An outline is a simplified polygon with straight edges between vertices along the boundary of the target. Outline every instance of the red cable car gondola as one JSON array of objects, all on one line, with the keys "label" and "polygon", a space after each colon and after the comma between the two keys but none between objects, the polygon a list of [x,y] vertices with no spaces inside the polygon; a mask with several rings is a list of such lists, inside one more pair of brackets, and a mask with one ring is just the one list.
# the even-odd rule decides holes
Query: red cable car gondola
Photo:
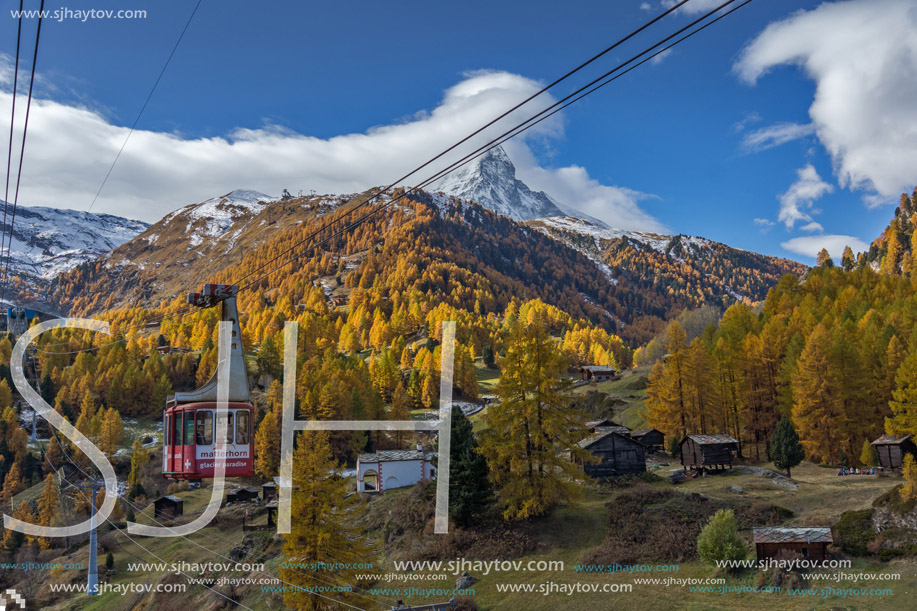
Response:
[{"label": "red cable car gondola", "polygon": [[225,477],[248,477],[253,475],[254,454],[252,425],[253,409],[250,399],[236,300],[237,287],[233,285],[206,284],[201,293],[188,293],[188,302],[198,307],[209,308],[220,304],[222,309],[221,320],[232,323],[229,371],[230,372],[226,435],[225,439],[216,439],[217,378],[216,373],[200,388],[193,391],[176,393],[167,400],[163,424],[163,477],[177,480],[197,480],[214,477],[214,465],[217,460],[226,460]]}]

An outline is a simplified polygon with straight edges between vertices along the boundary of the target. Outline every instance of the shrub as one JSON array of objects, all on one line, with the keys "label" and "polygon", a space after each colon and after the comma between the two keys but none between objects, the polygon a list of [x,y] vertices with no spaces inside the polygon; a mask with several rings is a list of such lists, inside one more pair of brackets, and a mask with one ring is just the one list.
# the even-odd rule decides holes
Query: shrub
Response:
[{"label": "shrub", "polygon": [[856,556],[865,556],[869,554],[869,544],[875,537],[871,521],[873,510],[848,511],[843,513],[838,523],[834,526],[834,530],[837,535],[837,542],[845,553]]},{"label": "shrub", "polygon": [[742,560],[747,556],[747,550],[745,545],[738,535],[738,524],[734,512],[730,509],[722,509],[717,511],[704,527],[697,540],[698,555],[704,561],[713,565],[716,561],[735,560]]}]

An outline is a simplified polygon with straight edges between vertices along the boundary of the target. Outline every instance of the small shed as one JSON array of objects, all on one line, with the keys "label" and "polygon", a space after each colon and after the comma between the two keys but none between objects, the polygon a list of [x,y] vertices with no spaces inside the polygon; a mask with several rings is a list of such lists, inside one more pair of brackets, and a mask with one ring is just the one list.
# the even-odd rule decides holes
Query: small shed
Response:
[{"label": "small shed", "polygon": [[902,436],[884,435],[871,443],[875,448],[877,452],[880,466],[891,469],[896,469],[902,466],[905,454],[909,453],[917,457],[917,446],[914,442],[913,436],[909,434]]},{"label": "small shed", "polygon": [[640,442],[649,449],[653,451],[664,451],[664,434],[660,431],[656,429],[643,429],[641,430],[634,431],[630,434],[632,438]]},{"label": "small shed", "polygon": [[583,465],[585,474],[598,479],[641,473],[646,471],[644,446],[627,435],[617,431],[605,431],[601,430],[579,442],[577,446],[588,451],[600,461],[596,462],[587,462]]},{"label": "small shed", "polygon": [[176,496],[169,495],[161,497],[154,502],[154,519],[173,519],[179,516],[183,515],[183,499]]},{"label": "small shed", "polygon": [[580,368],[583,381],[594,382],[598,382],[612,379],[616,375],[616,371],[614,368],[607,366],[587,365]]},{"label": "small shed", "polygon": [[277,483],[273,482],[268,482],[262,485],[262,499],[264,502],[268,502],[277,498]]},{"label": "small shed", "polygon": [[237,488],[227,493],[226,501],[226,505],[238,502],[249,502],[258,499],[259,491],[255,488]]},{"label": "small shed", "polygon": [[738,441],[727,434],[688,434],[680,443],[681,462],[685,468],[704,469],[719,469],[732,466],[734,458],[738,451]]},{"label": "small shed", "polygon": [[820,561],[827,559],[827,546],[833,542],[832,533],[830,527],[769,527],[765,528],[753,528],[753,534],[757,557],[758,561],[776,557],[780,551],[787,551],[799,554],[805,559]]}]

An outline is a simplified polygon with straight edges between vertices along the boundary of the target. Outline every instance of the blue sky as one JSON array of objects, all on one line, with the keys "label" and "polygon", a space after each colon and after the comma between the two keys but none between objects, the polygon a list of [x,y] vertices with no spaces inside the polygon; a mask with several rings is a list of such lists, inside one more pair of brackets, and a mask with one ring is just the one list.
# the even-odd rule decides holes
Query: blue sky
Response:
[{"label": "blue sky", "polygon": [[[680,46],[659,63],[647,64],[565,111],[562,116],[509,150],[523,180],[589,212],[611,224],[700,235],[743,248],[810,262],[814,246],[843,247],[836,235],[869,243],[889,221],[898,192],[917,183],[905,164],[917,155],[898,139],[917,125],[917,112],[901,100],[916,84],[896,78],[899,69],[907,75],[916,55],[904,20],[894,10],[914,18],[911,0],[854,0],[838,3],[779,0],[758,0]],[[350,191],[395,179],[413,160],[447,144],[660,12],[663,1],[505,1],[346,3],[204,1],[94,210],[154,221],[171,209],[237,188],[255,188],[276,196],[282,190]],[[86,209],[195,3],[188,1],[46,3],[46,9],[147,9],[147,19],[45,20],[39,62],[38,102],[33,109],[20,203]],[[685,10],[604,58],[576,84],[585,81],[694,18]],[[6,56],[7,69],[0,63],[0,134],[8,131],[9,81],[16,20],[0,13],[0,53]],[[864,16],[878,12],[901,24],[900,44],[886,22],[860,28]],[[35,22],[26,22],[25,42],[29,50]],[[692,0],[686,7],[703,8],[711,0]],[[887,75],[877,82],[865,82],[874,71]],[[781,133],[791,140],[773,147]]]}]

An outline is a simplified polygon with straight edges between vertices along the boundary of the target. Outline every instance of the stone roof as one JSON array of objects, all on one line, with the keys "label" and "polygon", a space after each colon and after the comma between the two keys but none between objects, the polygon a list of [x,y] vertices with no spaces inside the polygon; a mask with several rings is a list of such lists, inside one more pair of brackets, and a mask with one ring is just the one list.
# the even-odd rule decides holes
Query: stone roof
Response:
[{"label": "stone roof", "polygon": [[608,366],[586,365],[581,367],[581,370],[585,370],[590,371],[594,373],[616,373],[615,368]]},{"label": "stone roof", "polygon": [[[596,442],[610,435],[617,435],[626,439],[630,439],[629,431],[624,427],[612,427],[608,428],[598,428],[595,433],[588,436],[579,442],[577,443],[578,447],[585,449]],[[639,443],[634,440],[634,443]],[[623,429],[623,432],[619,429]]]},{"label": "stone roof", "polygon": [[634,431],[631,434],[632,437],[639,437],[647,434],[654,431],[660,432],[656,429],[650,428],[652,429],[642,429]]},{"label": "stone roof", "polygon": [[832,533],[830,527],[773,527],[771,528],[753,528],[754,543],[833,543]]},{"label": "stone roof", "polygon": [[369,454],[361,454],[358,458],[359,462],[366,463],[408,461],[425,459],[429,461],[436,457],[436,453],[426,453],[416,450],[384,450]]},{"label": "stone roof", "polygon": [[690,438],[700,445],[708,445],[728,443],[732,443],[739,444],[737,440],[726,434],[689,434],[683,439],[681,443]]},{"label": "stone roof", "polygon": [[913,436],[909,434],[899,437],[892,435],[885,434],[871,443],[871,445],[898,445],[906,441]]},{"label": "stone roof", "polygon": [[609,426],[602,426],[596,427],[595,432],[598,433],[603,433],[614,432],[628,437],[631,436],[631,431],[626,427],[619,425],[613,425]]}]

